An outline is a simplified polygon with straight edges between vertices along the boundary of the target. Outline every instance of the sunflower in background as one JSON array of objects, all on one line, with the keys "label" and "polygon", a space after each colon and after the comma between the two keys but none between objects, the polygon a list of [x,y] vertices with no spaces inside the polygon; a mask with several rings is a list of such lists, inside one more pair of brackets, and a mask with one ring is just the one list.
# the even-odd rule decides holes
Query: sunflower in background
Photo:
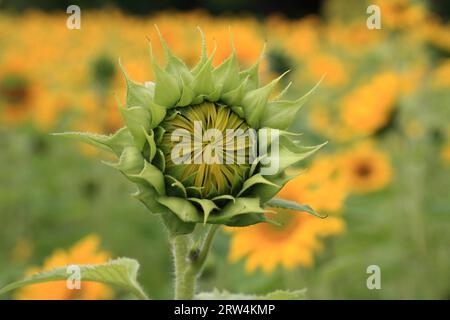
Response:
[{"label": "sunflower in background", "polygon": [[245,267],[247,272],[251,272],[255,271],[257,267],[261,267],[264,272],[270,273],[279,265],[287,269],[291,269],[299,265],[309,267],[313,265],[313,254],[323,249],[323,245],[318,238],[340,234],[345,230],[345,225],[342,219],[335,217],[329,217],[323,220],[306,214],[298,215],[297,213],[284,210],[277,209],[276,213],[270,218],[284,224],[280,226],[276,226],[265,224],[261,224],[244,228],[234,229],[230,246],[229,260],[234,263],[243,257],[247,258]]},{"label": "sunflower in background", "polygon": [[352,131],[357,136],[364,136],[372,134],[387,124],[390,119],[399,95],[400,87],[400,80],[398,75],[391,72],[384,72],[372,78],[368,83],[358,87],[343,98],[340,105],[340,116],[344,125]]},{"label": "sunflower in background", "polygon": [[387,154],[376,148],[373,141],[363,141],[343,153],[340,160],[342,173],[346,179],[350,190],[355,193],[366,193],[379,190],[387,186],[392,179],[393,174],[390,160]]},{"label": "sunflower in background", "polygon": [[336,56],[325,54],[317,54],[310,57],[309,58],[306,64],[308,68],[309,73],[313,79],[317,79],[325,75],[326,75],[323,82],[325,86],[334,88],[343,86],[347,83],[349,71],[348,66],[344,66],[341,62]]},{"label": "sunflower in background", "polygon": [[[323,245],[320,238],[344,233],[345,223],[340,217],[330,216],[326,219],[319,219],[313,216],[283,209],[273,209],[275,213],[267,213],[272,219],[280,223],[280,226],[261,224],[243,228],[227,228],[232,234],[229,257],[231,262],[235,262],[246,256],[246,271],[253,272],[260,266],[264,272],[270,273],[279,265],[287,269],[291,269],[297,266],[309,267],[313,265],[314,259],[314,253],[323,250]],[[335,156],[322,156],[314,160],[307,172],[292,180],[278,193],[277,197],[288,200],[311,204],[318,212],[337,213],[341,208],[348,193],[345,178],[339,172],[338,162]]]},{"label": "sunflower in background", "polygon": [[33,100],[36,95],[37,87],[33,85],[29,78],[24,73],[12,71],[10,72],[6,72],[0,75],[0,109],[2,122],[9,124],[15,124],[29,118],[32,107]]},{"label": "sunflower in background", "polygon": [[444,60],[433,70],[432,77],[432,83],[434,88],[439,89],[448,89],[450,86],[450,58],[448,58]]},{"label": "sunflower in background", "polygon": [[[113,292],[109,287],[103,284],[91,282],[81,282],[81,289],[68,289],[65,281],[55,281],[44,283],[36,284],[24,287],[16,292],[15,298],[19,300],[67,300],[71,299],[88,300],[109,299],[113,297]],[[95,235],[88,235],[75,244],[67,251],[60,249],[55,250],[51,256],[46,259],[42,267],[31,267],[26,273],[30,275],[38,272],[42,272],[66,265],[79,264],[92,264],[105,263],[111,258],[108,252],[99,250],[100,238]]]},{"label": "sunflower in background", "polygon": [[450,143],[448,143],[444,148],[443,146],[441,153],[441,157],[444,162],[448,164],[450,164]]}]

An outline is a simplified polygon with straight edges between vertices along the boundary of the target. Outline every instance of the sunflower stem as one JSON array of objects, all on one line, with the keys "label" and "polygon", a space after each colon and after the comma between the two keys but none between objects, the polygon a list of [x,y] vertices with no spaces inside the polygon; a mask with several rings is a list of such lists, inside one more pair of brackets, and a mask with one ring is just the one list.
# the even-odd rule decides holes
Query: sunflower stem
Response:
[{"label": "sunflower stem", "polygon": [[208,230],[205,238],[200,249],[195,248],[189,249],[190,237],[185,235],[179,235],[172,238],[172,244],[174,257],[175,273],[175,300],[189,300],[194,299],[197,280],[201,273],[215,235],[219,225],[213,225]]},{"label": "sunflower stem", "polygon": [[215,235],[219,227],[220,226],[216,224],[210,226],[202,245],[201,249],[200,249],[196,255],[190,257],[190,261],[191,263],[190,268],[194,270],[196,272],[200,274],[202,270],[207,257]]},{"label": "sunflower stem", "polygon": [[174,281],[175,289],[175,299],[179,300],[182,299],[190,299],[189,289],[185,287],[185,277],[187,261],[188,243],[187,236],[182,235],[178,235],[173,237],[171,242],[174,260],[175,277]]}]

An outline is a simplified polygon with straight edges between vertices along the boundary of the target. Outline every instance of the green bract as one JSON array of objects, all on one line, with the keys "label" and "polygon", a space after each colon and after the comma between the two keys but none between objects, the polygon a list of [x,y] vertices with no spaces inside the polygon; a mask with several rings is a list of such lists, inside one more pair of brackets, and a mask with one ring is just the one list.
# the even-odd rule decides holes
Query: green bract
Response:
[{"label": "green bract", "polygon": [[[212,64],[214,54],[207,56],[205,39],[202,33],[202,51],[199,63],[191,70],[172,53],[161,36],[161,41],[168,64],[163,68],[151,57],[156,82],[143,84],[132,81],[122,67],[127,86],[126,106],[119,106],[125,126],[112,135],[72,132],[57,134],[75,138],[115,154],[118,158],[117,162],[107,164],[120,171],[137,186],[138,190],[134,195],[154,214],[160,214],[172,234],[192,233],[196,223],[223,224],[231,226],[244,226],[268,221],[264,214],[271,205],[270,201],[291,177],[285,176],[285,170],[321,147],[303,147],[291,138],[296,135],[287,131],[295,115],[312,91],[294,101],[281,99],[286,90],[274,100],[268,99],[281,76],[263,87],[259,86],[258,68],[261,58],[249,69],[240,72],[234,46],[229,57],[215,69]],[[272,154],[259,155],[252,163],[239,164],[227,164],[177,165],[167,160],[172,146],[168,133],[176,127],[190,128],[194,119],[203,121],[204,125],[215,127],[222,131],[226,128],[251,128],[258,132],[262,129],[275,129],[279,143],[279,166],[274,174],[266,175],[261,173],[261,159]]]}]

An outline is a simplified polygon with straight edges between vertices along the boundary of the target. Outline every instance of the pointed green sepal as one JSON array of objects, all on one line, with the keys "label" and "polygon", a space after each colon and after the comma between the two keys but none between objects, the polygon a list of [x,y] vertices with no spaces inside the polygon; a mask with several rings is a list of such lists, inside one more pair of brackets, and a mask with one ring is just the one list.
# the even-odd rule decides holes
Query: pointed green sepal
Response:
[{"label": "pointed green sepal", "polygon": [[203,212],[203,222],[205,225],[207,221],[210,214],[213,210],[219,210],[219,209],[215,203],[211,200],[207,199],[191,198],[188,198],[189,201],[196,203],[202,208]]},{"label": "pointed green sepal", "polygon": [[260,63],[264,57],[266,48],[266,43],[264,43],[262,50],[258,59],[251,67],[245,70],[241,71],[239,75],[242,81],[248,77],[249,79],[247,83],[246,90],[247,91],[254,90],[259,87],[259,67]]},{"label": "pointed green sepal", "polygon": [[214,68],[213,74],[216,81],[221,87],[223,92],[228,92],[238,87],[240,83],[239,70],[239,66],[235,51],[233,46],[231,54],[224,62],[215,69]]},{"label": "pointed green sepal", "polygon": [[316,89],[319,85],[322,80],[322,78],[310,91],[301,97],[296,100],[291,101],[287,100],[277,100],[268,102],[264,111],[261,118],[261,125],[267,127],[286,130],[292,123],[295,118],[295,116],[301,107],[306,103],[308,99]]},{"label": "pointed green sepal", "polygon": [[164,154],[161,149],[157,148],[155,153],[154,158],[152,162],[160,171],[165,172],[165,159]]},{"label": "pointed green sepal", "polygon": [[185,187],[182,183],[172,176],[169,175],[165,175],[165,179],[167,191],[167,194],[171,196],[176,197],[187,198],[187,192]]},{"label": "pointed green sepal", "polygon": [[196,75],[207,62],[208,60],[207,53],[207,49],[206,38],[203,32],[200,27],[197,27],[201,37],[201,49],[200,60],[197,64],[191,71],[193,75]]},{"label": "pointed green sepal", "polygon": [[126,125],[133,137],[135,142],[135,144],[141,151],[146,141],[145,133],[150,129],[151,117],[149,112],[145,108],[138,106],[134,107],[126,108],[119,107],[121,113],[123,118]]},{"label": "pointed green sepal", "polygon": [[219,214],[209,217],[208,222],[211,223],[216,223],[229,225],[233,223],[237,218],[237,216],[251,214],[262,214],[267,211],[260,207],[260,202],[259,198],[236,198],[234,202],[230,202],[221,210]]},{"label": "pointed green sepal", "polygon": [[244,183],[241,190],[240,191],[237,195],[237,197],[239,197],[243,194],[249,189],[255,185],[260,184],[270,185],[272,186],[281,188],[281,186],[279,186],[273,182],[270,181],[264,177],[259,173],[257,174],[252,176],[244,182]]},{"label": "pointed green sepal", "polygon": [[177,77],[162,69],[156,61],[153,55],[152,50],[150,44],[150,51],[153,70],[156,80],[154,99],[155,103],[164,107],[169,108],[175,107],[181,96],[181,88]]},{"label": "pointed green sepal", "polygon": [[327,217],[327,215],[324,215],[317,212],[312,208],[308,205],[299,204],[299,203],[293,201],[282,199],[277,198],[273,198],[266,203],[266,206],[272,208],[280,208],[292,210],[297,211],[306,212],[310,214],[323,219]]},{"label": "pointed green sepal", "polygon": [[156,199],[160,204],[168,208],[174,214],[184,222],[198,222],[202,221],[202,217],[196,208],[192,203],[185,199],[177,197],[169,197],[163,196]]},{"label": "pointed green sepal", "polygon": [[127,88],[126,103],[127,107],[134,107],[139,106],[144,107],[148,107],[149,103],[153,100],[153,95],[154,93],[152,89],[142,84],[136,82],[130,79],[125,69],[120,60],[119,61],[119,65],[123,73],[126,83]]},{"label": "pointed green sepal", "polygon": [[197,223],[190,222],[186,222],[182,221],[179,217],[174,214],[169,210],[169,212],[162,213],[161,216],[162,219],[164,224],[167,228],[171,236],[181,235],[185,234],[189,234],[193,232],[195,228],[196,224]]},{"label": "pointed green sepal", "polygon": [[154,134],[153,130],[149,130],[149,132],[146,132],[145,129],[142,128],[143,131],[147,142],[148,150],[146,156],[149,161],[152,162],[156,154],[157,150],[156,143],[155,144]]},{"label": "pointed green sepal", "polygon": [[[272,171],[270,175],[276,175],[283,172],[287,168],[308,157],[327,144],[325,143],[317,146],[311,147],[306,147],[298,145],[298,143],[293,141],[286,136],[280,136],[279,143],[279,148],[273,148],[276,150],[271,150],[265,160],[266,165],[269,164],[273,167],[275,162],[277,170],[274,174]],[[266,176],[264,172],[261,173]]]},{"label": "pointed green sepal", "polygon": [[144,159],[140,151],[136,147],[132,146],[127,146],[123,151],[117,163],[111,163],[103,161],[103,163],[119,170],[127,176],[140,173],[144,166]]},{"label": "pointed green sepal", "polygon": [[176,105],[182,107],[190,105],[193,101],[195,96],[194,92],[190,86],[186,84],[184,80],[182,79],[181,78],[182,88],[182,94],[180,99]]},{"label": "pointed green sepal", "polygon": [[263,87],[253,90],[245,94],[244,98],[242,100],[242,106],[244,110],[246,120],[249,125],[254,128],[260,128],[261,119],[265,110],[267,103],[271,93],[275,86],[278,82],[286,73],[285,73],[279,77]]},{"label": "pointed green sepal", "polygon": [[294,178],[294,176],[286,176],[283,171],[282,173],[272,176],[266,176],[267,179],[274,183],[274,185],[260,184],[256,185],[248,191],[248,196],[259,197],[262,203],[265,203],[274,197],[288,182]]},{"label": "pointed green sepal", "polygon": [[74,139],[94,146],[106,151],[114,153],[115,155],[119,157],[125,147],[133,144],[133,138],[130,133],[128,129],[124,127],[120,129],[115,133],[111,135],[105,135],[83,132],[73,132],[55,133],[51,135],[64,137]]},{"label": "pointed green sepal", "polygon": [[155,25],[159,38],[161,44],[165,53],[166,60],[166,64],[165,71],[166,71],[177,78],[181,77],[184,81],[191,82],[193,78],[188,68],[184,62],[173,54],[162,35],[157,25]]},{"label": "pointed green sepal", "polygon": [[221,97],[220,99],[227,105],[232,107],[235,106],[240,106],[242,103],[242,101],[246,92],[245,90],[247,85],[248,79],[250,78],[246,77],[238,87],[228,92],[224,92]]},{"label": "pointed green sepal", "polygon": [[167,208],[163,206],[159,203],[156,201],[156,197],[158,197],[158,193],[157,192],[153,187],[140,185],[139,184],[137,185],[138,189],[135,193],[132,194],[133,197],[137,199],[146,206],[149,211],[153,214],[162,214],[168,212]]},{"label": "pointed green sepal", "polygon": [[156,103],[152,100],[153,101],[150,101],[148,105],[148,109],[151,115],[151,119],[150,126],[151,129],[155,128],[163,121],[165,117],[167,112],[165,107],[160,105]]},{"label": "pointed green sepal", "polygon": [[213,94],[217,89],[214,79],[212,71],[212,61],[214,53],[203,66],[195,76],[192,82],[192,87],[193,91],[196,96],[207,96]]},{"label": "pointed green sepal", "polygon": [[130,179],[134,179],[136,181],[147,183],[153,187],[157,191],[158,195],[165,195],[165,182],[163,173],[156,167],[148,162],[144,160],[144,167],[139,174],[130,174],[128,175]]}]

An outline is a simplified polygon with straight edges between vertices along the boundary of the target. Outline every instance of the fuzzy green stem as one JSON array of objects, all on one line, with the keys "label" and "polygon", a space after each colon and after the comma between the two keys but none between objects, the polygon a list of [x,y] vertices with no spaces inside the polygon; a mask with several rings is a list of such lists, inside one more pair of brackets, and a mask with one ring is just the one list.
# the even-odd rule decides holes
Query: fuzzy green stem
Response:
[{"label": "fuzzy green stem", "polygon": [[195,257],[191,257],[191,267],[195,272],[199,274],[202,270],[207,257],[215,235],[219,227],[219,225],[211,225],[208,231],[199,254]]},{"label": "fuzzy green stem", "polygon": [[188,247],[188,241],[187,236],[179,235],[172,238],[172,247],[174,259],[175,275],[175,299],[189,299],[188,296],[190,296],[189,289],[185,287],[185,277],[187,261]]},{"label": "fuzzy green stem", "polygon": [[219,226],[215,225],[210,227],[200,249],[193,248],[189,249],[190,240],[188,236],[177,235],[172,240],[175,269],[175,299],[180,300],[190,300],[194,298],[197,279],[200,275],[209,252],[215,234]]}]

